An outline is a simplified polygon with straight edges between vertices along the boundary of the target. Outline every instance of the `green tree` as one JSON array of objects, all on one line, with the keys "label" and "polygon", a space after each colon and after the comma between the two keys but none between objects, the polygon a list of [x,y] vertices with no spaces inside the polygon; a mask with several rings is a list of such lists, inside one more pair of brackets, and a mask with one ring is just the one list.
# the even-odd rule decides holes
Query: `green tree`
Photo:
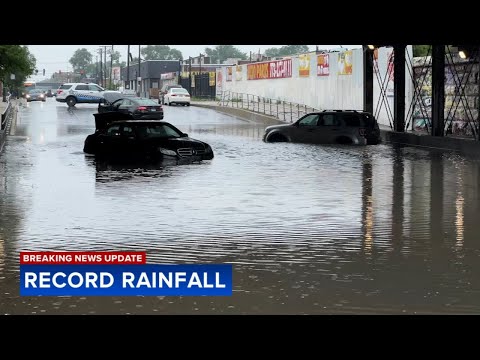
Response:
[{"label": "green tree", "polygon": [[431,52],[430,45],[413,45],[413,56],[416,57],[422,57],[426,56],[430,54],[431,56]]},{"label": "green tree", "polygon": [[[21,86],[26,79],[34,72],[36,65],[36,59],[30,52],[27,46],[15,45],[0,45],[0,80],[4,80],[6,85],[12,87],[12,86],[16,87]],[[10,74],[15,74],[15,80],[10,80]]]},{"label": "green tree", "polygon": [[75,71],[78,72],[82,70],[86,70],[87,66],[92,63],[92,54],[85,48],[81,48],[83,49],[77,49],[69,61]]},{"label": "green tree", "polygon": [[182,60],[183,56],[181,52],[177,49],[171,48],[167,45],[149,45],[141,49],[141,54],[144,60]]},{"label": "green tree", "polygon": [[107,50],[107,63],[110,64],[111,56],[113,61],[113,66],[120,66],[120,59],[121,55],[119,51],[115,51],[115,49],[112,54],[112,50],[111,48]]},{"label": "green tree", "polygon": [[210,57],[211,63],[222,63],[229,58],[233,58],[246,59],[247,57],[246,53],[241,52],[240,50],[232,45],[217,45],[214,49],[209,48],[205,48],[205,54]]},{"label": "green tree", "polygon": [[305,53],[309,52],[309,49],[307,45],[286,45],[279,48],[269,48],[265,50],[265,55],[269,57],[276,57],[287,56]]}]

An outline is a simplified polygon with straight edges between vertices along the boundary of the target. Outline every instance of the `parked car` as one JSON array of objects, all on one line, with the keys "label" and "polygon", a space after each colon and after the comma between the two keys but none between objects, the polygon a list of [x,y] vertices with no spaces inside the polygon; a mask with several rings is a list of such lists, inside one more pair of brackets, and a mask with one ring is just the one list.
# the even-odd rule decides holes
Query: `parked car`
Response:
[{"label": "parked car", "polygon": [[104,91],[106,90],[94,83],[67,83],[61,85],[57,91],[56,101],[60,102],[65,103],[70,107],[74,106],[78,103],[98,103],[103,99]]},{"label": "parked car", "polygon": [[161,120],[164,118],[164,114],[162,106],[155,101],[150,99],[137,97],[126,96],[120,93],[111,92],[105,92],[103,101],[99,103],[98,110],[99,113],[112,112],[117,112],[129,114],[136,120],[144,119]]},{"label": "parked car", "polygon": [[52,97],[53,95],[52,90],[50,89],[48,89],[45,94],[46,94],[47,97]]},{"label": "parked car", "polygon": [[97,128],[96,132],[86,137],[83,152],[101,157],[129,159],[133,158],[158,160],[167,159],[187,159],[191,161],[211,160],[214,156],[212,148],[206,143],[189,137],[171,124],[163,121],[141,120],[128,119],[128,114],[107,112],[94,114]]},{"label": "parked car", "polygon": [[163,86],[159,93],[159,103],[163,105],[165,104],[164,101],[164,97],[171,88],[183,88],[182,85],[176,84],[167,84]]},{"label": "parked car", "polygon": [[39,89],[33,89],[29,91],[25,96],[27,102],[36,101],[41,101],[45,102],[46,100],[46,96],[43,90]]},{"label": "parked car", "polygon": [[333,110],[307,114],[294,123],[290,124],[269,126],[265,130],[263,140],[266,142],[293,142],[308,143],[331,144],[335,143],[340,144],[352,144],[359,145],[376,144],[380,143],[380,130],[377,122],[372,114],[363,111],[345,110]]},{"label": "parked car", "polygon": [[164,97],[164,103],[167,105],[176,104],[176,105],[180,104],[184,106],[190,106],[190,95],[186,89],[182,88],[170,88]]}]

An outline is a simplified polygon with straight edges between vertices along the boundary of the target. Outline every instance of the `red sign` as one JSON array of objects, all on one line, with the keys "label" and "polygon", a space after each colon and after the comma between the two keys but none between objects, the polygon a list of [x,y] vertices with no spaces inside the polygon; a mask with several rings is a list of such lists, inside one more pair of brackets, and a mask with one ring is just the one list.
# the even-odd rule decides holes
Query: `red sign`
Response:
[{"label": "red sign", "polygon": [[287,59],[268,62],[256,63],[247,65],[247,80],[265,79],[284,78],[292,77],[292,59]]}]

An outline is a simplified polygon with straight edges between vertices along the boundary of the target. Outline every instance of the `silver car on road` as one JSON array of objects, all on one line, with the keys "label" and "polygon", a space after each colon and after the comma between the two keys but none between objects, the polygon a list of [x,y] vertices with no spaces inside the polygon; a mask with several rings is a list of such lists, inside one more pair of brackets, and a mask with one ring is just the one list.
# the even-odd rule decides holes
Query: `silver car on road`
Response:
[{"label": "silver car on road", "polygon": [[359,145],[376,144],[380,143],[380,130],[378,124],[373,116],[369,113],[361,111],[347,110],[336,110],[326,111],[307,114],[293,124],[277,125],[266,127],[263,139],[266,142],[291,142],[306,143],[329,144],[348,144]]}]

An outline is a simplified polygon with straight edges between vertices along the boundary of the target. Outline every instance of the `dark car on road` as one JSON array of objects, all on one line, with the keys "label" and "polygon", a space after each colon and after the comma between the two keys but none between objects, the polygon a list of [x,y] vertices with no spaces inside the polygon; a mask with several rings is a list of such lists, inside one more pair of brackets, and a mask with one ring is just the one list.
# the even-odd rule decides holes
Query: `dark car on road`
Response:
[{"label": "dark car on road", "polygon": [[130,96],[116,92],[105,92],[103,101],[98,105],[98,113],[113,112],[129,114],[135,119],[156,120],[162,120],[164,117],[163,107],[155,101],[150,99]]},{"label": "dark car on road", "polygon": [[88,136],[85,141],[84,148],[85,153],[102,157],[129,159],[133,158],[158,160],[165,159],[187,159],[191,161],[211,160],[214,156],[212,148],[206,143],[189,137],[171,124],[163,121],[141,120],[132,120],[129,114],[106,113],[94,114],[97,128],[96,132]]},{"label": "dark car on road", "polygon": [[363,111],[347,110],[336,110],[326,111],[307,114],[294,123],[270,126],[266,128],[263,138],[264,142],[292,142],[305,143],[328,144],[345,144],[362,145],[379,144],[381,141],[380,134],[380,130],[377,122],[372,114]]},{"label": "dark car on road", "polygon": [[25,96],[27,102],[36,101],[41,101],[45,102],[46,100],[46,96],[43,90],[39,89],[33,89],[29,91]]}]

